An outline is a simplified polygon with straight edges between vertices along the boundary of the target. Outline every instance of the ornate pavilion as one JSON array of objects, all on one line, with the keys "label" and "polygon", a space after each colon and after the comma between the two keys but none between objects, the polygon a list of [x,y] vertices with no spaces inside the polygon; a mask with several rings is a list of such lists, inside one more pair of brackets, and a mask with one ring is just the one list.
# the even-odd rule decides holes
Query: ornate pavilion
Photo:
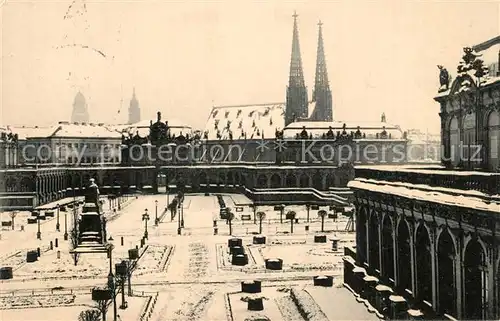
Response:
[{"label": "ornate pavilion", "polygon": [[[356,208],[356,247],[345,259],[345,281],[350,289],[388,318],[397,319],[409,318],[432,319],[500,319],[500,252],[498,232],[500,228],[500,174],[498,170],[498,114],[500,102],[500,73],[498,60],[500,36],[476,46],[465,48],[463,58],[457,69],[458,73],[451,85],[449,72],[441,65],[439,93],[435,99],[440,103],[441,131],[444,148],[443,168],[415,169],[387,167],[356,168],[356,178],[347,185],[353,190]],[[473,158],[473,145],[481,146],[479,159]],[[494,62],[483,60],[492,49]],[[466,153],[455,153],[459,147],[465,149]]]}]

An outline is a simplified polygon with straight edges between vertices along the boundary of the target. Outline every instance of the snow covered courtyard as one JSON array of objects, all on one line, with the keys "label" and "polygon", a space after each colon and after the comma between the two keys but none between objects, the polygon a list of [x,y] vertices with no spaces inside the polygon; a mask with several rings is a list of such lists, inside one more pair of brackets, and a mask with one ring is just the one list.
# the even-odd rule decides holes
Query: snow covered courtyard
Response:
[{"label": "snow covered courtyard", "polygon": [[[229,235],[229,224],[219,216],[220,207],[216,195],[190,194],[185,196],[183,207],[184,228],[178,236],[179,212],[172,221],[169,213],[162,215],[167,204],[167,196],[163,194],[133,197],[107,224],[108,237],[113,244],[112,265],[128,258],[128,249],[138,248],[140,256],[132,276],[133,297],[125,296],[129,306],[125,309],[117,308],[121,320],[161,321],[166,320],[313,320],[378,319],[356,302],[348,290],[342,287],[342,266],[343,246],[354,244],[355,233],[346,231],[347,218],[340,215],[336,221],[325,217],[323,232],[317,210],[309,209],[309,223],[305,206],[286,206],[284,213],[295,211],[297,220],[292,234],[290,219],[280,223],[280,212],[269,206],[259,206],[255,211],[266,213],[266,218],[262,222],[262,236],[266,237],[266,244],[255,244],[254,237],[259,233],[259,221],[254,222],[253,209],[248,206],[252,202],[241,195],[224,194],[223,200],[236,216],[231,223],[232,235]],[[42,240],[36,238],[37,224],[25,224],[29,213],[18,213],[14,230],[3,228],[0,243],[0,267],[12,267],[13,279],[0,281],[0,320],[77,320],[80,312],[97,306],[91,299],[91,288],[106,286],[110,260],[105,253],[81,254],[76,267],[69,251],[71,244],[63,239],[64,228],[56,231],[56,217],[47,219],[40,227]],[[232,238],[241,238],[242,250],[248,258],[248,265],[235,265],[229,252],[228,240]],[[259,280],[263,290],[256,294],[242,293],[241,282]],[[333,276],[333,287],[313,287],[313,277],[322,275]],[[264,310],[248,311],[248,299],[255,296],[262,298]],[[38,261],[26,263],[26,251],[42,249]],[[267,259],[282,259],[282,268],[277,270],[266,268]],[[330,239],[335,236],[341,240],[334,251]],[[147,223],[148,237],[143,247],[141,243]],[[109,307],[106,320],[113,320],[113,308]],[[150,218],[149,222],[141,220],[146,208]],[[326,237],[326,242],[315,242],[318,235]],[[121,294],[117,295],[117,306],[121,305]],[[155,227],[155,217],[161,218],[160,223]],[[65,213],[60,213],[61,227]],[[105,207],[106,215],[111,215],[109,209]]]}]

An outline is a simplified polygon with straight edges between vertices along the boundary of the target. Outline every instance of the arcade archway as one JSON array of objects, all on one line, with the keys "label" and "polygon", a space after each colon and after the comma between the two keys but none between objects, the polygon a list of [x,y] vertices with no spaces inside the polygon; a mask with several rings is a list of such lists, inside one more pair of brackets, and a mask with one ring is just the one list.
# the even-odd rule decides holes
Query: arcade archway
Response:
[{"label": "arcade archway", "polygon": [[432,302],[432,258],[431,253],[430,238],[427,230],[424,224],[420,224],[417,229],[415,244],[416,250],[416,260],[417,264],[415,264],[417,273],[417,296],[420,300],[424,300],[430,303]]},{"label": "arcade archway", "polygon": [[464,319],[483,319],[484,315],[486,299],[487,287],[486,256],[483,248],[477,239],[471,239],[468,243],[465,249],[464,258],[464,293],[466,294],[464,298]]},{"label": "arcade archway", "polygon": [[296,187],[296,176],[292,174],[288,174],[286,177],[286,184],[285,184],[287,188],[291,188]]},{"label": "arcade archway", "polygon": [[439,309],[441,313],[445,313],[456,317],[456,298],[455,265],[456,252],[453,240],[448,230],[446,228],[440,235],[438,241],[438,281]]},{"label": "arcade archway", "polygon": [[266,175],[262,174],[260,174],[257,178],[257,188],[267,188],[267,179]]},{"label": "arcade archway", "polygon": [[271,180],[271,188],[280,188],[281,186],[281,177],[277,174],[273,174],[271,177],[270,182]]},{"label": "arcade archway", "polygon": [[392,230],[392,223],[390,217],[387,215],[385,215],[382,227],[382,262],[383,266],[382,270],[382,274],[385,279],[390,282],[394,282],[395,277],[394,274],[394,251]]},{"label": "arcade archway", "polygon": [[398,289],[402,292],[407,289],[412,290],[411,262],[411,258],[410,235],[408,224],[404,219],[399,222],[398,229],[397,245],[398,249],[398,283],[397,281]]},{"label": "arcade archway", "polygon": [[367,237],[366,229],[367,211],[365,207],[361,207],[357,213],[357,219],[356,217],[357,225],[357,229],[356,229],[358,236],[356,247],[357,248],[358,248],[357,254],[359,257],[360,262],[365,263],[366,261],[366,241],[367,243],[366,235]]},{"label": "arcade archway", "polygon": [[374,270],[380,270],[379,247],[379,226],[378,215],[376,212],[372,212],[370,219],[369,226],[369,266]]}]

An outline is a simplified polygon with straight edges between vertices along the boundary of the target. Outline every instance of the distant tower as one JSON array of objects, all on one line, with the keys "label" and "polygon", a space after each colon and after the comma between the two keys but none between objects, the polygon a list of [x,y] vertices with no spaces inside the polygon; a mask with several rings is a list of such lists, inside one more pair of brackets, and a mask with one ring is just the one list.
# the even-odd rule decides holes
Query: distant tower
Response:
[{"label": "distant tower", "polygon": [[381,121],[382,123],[386,123],[386,117],[385,113],[382,113],[381,117]]},{"label": "distant tower", "polygon": [[308,97],[307,90],[304,79],[300,50],[298,29],[297,24],[297,14],[293,13],[294,21],[293,31],[292,48],[289,77],[289,83],[287,88],[285,118],[285,126],[293,122],[295,118],[308,118]]},{"label": "distant tower", "polygon": [[133,124],[138,122],[141,120],[139,103],[136,97],[135,88],[133,90],[133,96],[131,100],[130,99],[129,114],[129,118],[128,122],[129,124]]},{"label": "distant tower", "polygon": [[324,48],[322,33],[322,24],[320,20],[318,24],[319,28],[316,69],[315,84],[313,95],[313,102],[315,102],[315,107],[310,119],[313,121],[333,121],[332,98],[332,94],[329,85],[327,69]]},{"label": "distant tower", "polygon": [[80,91],[76,94],[73,105],[73,109],[71,118],[71,122],[83,122],[88,123],[89,121],[88,106],[86,102],[85,98],[81,92]]}]

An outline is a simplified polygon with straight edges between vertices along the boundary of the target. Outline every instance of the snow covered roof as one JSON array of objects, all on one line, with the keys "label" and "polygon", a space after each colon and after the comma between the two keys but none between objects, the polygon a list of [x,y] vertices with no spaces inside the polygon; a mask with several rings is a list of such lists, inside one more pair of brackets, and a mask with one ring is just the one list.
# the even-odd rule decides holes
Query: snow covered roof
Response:
[{"label": "snow covered roof", "polygon": [[22,127],[11,127],[12,131],[18,134],[19,141],[20,140],[25,140],[29,138],[36,137],[49,137],[54,131],[54,126],[46,127],[40,127],[36,126],[32,127],[20,126]]},{"label": "snow covered roof", "polygon": [[373,180],[358,178],[348,183],[348,187],[357,189],[368,190],[374,192],[400,196],[411,199],[419,200],[448,205],[453,205],[461,207],[470,208],[498,213],[500,209],[500,204],[492,202],[489,204],[485,202],[481,198],[466,196],[458,196],[442,192],[438,192],[434,190],[420,189],[415,185],[411,186],[401,186],[396,183],[382,182]]},{"label": "snow covered roof", "polygon": [[359,128],[362,133],[366,134],[366,138],[375,138],[383,131],[385,126],[386,133],[391,135],[392,139],[403,139],[403,132],[399,126],[381,122],[373,122],[351,121],[346,122],[340,121],[325,122],[313,121],[299,121],[290,124],[284,128],[283,133],[285,138],[292,138],[301,133],[304,127],[308,133],[313,135],[313,139],[320,137],[327,132],[331,127],[334,134],[338,131],[342,131],[345,123],[346,127],[346,131],[349,133],[352,131],[356,132]]},{"label": "snow covered roof", "polygon": [[93,138],[121,138],[121,135],[116,131],[109,128],[103,124],[94,124],[92,123],[88,124],[64,123],[60,123],[56,128],[54,132],[51,136],[54,137],[70,137]]},{"label": "snow covered roof", "polygon": [[212,108],[203,132],[207,134],[207,140],[219,140],[218,133],[221,139],[229,139],[229,133],[232,133],[233,139],[240,139],[244,138],[243,132],[248,139],[266,138],[274,138],[276,130],[281,130],[284,126],[284,121],[285,103],[271,103],[267,104],[244,105],[234,106],[217,106]]},{"label": "snow covered roof", "polygon": [[47,127],[16,127],[11,130],[19,134],[19,139],[40,138],[54,138],[58,137],[71,138],[121,138],[121,135],[117,131],[102,124],[84,123],[79,123],[59,122],[58,125]]}]

